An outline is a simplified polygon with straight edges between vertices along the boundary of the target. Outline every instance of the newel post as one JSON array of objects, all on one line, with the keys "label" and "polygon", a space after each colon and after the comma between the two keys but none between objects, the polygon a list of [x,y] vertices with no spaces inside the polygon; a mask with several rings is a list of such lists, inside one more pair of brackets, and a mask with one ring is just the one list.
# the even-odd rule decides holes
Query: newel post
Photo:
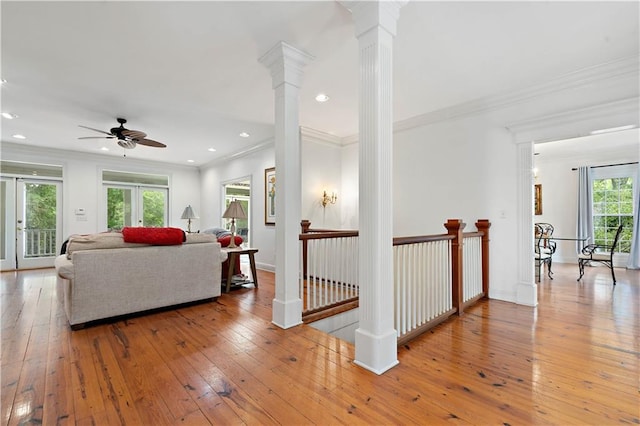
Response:
[{"label": "newel post", "polygon": [[463,231],[466,225],[461,219],[448,219],[444,226],[448,231],[448,235],[453,235],[454,239],[452,240],[451,249],[452,284],[452,295],[453,307],[456,308],[458,315],[462,315],[464,307],[463,302],[463,293],[462,289],[463,273]]},{"label": "newel post", "polygon": [[489,240],[490,242],[489,233],[489,229],[492,225],[488,219],[479,219],[475,225],[478,231],[483,232],[482,241],[482,289],[485,298],[489,298]]},{"label": "newel post", "polygon": [[[307,267],[308,263],[307,258],[308,253],[307,240],[303,238],[302,243],[302,258],[303,278],[307,278]],[[311,224],[309,220],[303,219],[301,222],[301,233],[304,234],[308,233],[310,228],[310,224]]]}]

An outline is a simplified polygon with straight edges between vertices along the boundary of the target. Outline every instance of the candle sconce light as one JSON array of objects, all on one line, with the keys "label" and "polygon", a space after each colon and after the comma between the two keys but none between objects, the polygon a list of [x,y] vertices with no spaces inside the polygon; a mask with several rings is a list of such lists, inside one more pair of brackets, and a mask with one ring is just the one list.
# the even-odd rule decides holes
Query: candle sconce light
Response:
[{"label": "candle sconce light", "polygon": [[327,193],[326,189],[325,191],[324,189],[321,201],[323,208],[325,208],[327,204],[335,204],[337,201],[337,195],[334,190],[331,194],[331,195],[327,194]]}]

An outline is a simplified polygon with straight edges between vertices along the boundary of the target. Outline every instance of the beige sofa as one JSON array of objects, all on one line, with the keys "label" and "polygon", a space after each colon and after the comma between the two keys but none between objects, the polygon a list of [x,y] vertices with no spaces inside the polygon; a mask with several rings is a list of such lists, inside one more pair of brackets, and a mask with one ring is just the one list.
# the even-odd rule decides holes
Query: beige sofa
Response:
[{"label": "beige sofa", "polygon": [[63,296],[64,307],[71,327],[77,329],[92,321],[218,297],[221,292],[221,264],[228,256],[220,249],[220,245],[212,235],[188,234],[186,242],[180,245],[160,246],[126,243],[120,233],[105,233],[85,236],[71,236],[67,246],[67,254],[58,256],[55,262],[59,287]]}]

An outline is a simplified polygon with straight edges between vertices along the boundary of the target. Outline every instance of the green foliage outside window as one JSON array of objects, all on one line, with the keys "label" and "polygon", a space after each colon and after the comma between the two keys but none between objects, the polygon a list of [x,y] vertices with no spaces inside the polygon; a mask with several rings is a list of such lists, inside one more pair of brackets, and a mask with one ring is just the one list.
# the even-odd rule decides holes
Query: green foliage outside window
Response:
[{"label": "green foliage outside window", "polygon": [[633,180],[629,177],[617,178],[597,179],[593,181],[593,208],[594,236],[595,244],[609,246],[613,243],[618,226],[622,224],[623,228],[617,252],[626,253],[630,253],[630,245],[633,229]]},{"label": "green foliage outside window", "polygon": [[25,192],[26,204],[25,213],[26,217],[25,225],[26,229],[39,229],[43,230],[48,229],[56,230],[56,199],[57,187],[53,185],[33,183],[27,183]]},{"label": "green foliage outside window", "polygon": [[[132,214],[132,198],[134,194],[133,190],[126,188],[107,188],[107,225],[109,229],[119,230],[126,226],[133,226],[131,222]],[[165,226],[165,195],[164,191],[145,190],[142,193],[142,226],[149,227],[161,227]]]},{"label": "green foliage outside window", "polygon": [[131,209],[130,190],[115,188],[107,188],[107,228],[117,230],[121,229],[125,226],[131,226],[128,219],[126,223],[124,218],[130,218],[131,214]]},{"label": "green foliage outside window", "polygon": [[36,257],[50,255],[55,253],[57,216],[57,185],[39,183],[25,183],[25,219],[24,228],[26,232],[25,238],[24,257]]},{"label": "green foliage outside window", "polygon": [[155,191],[143,191],[143,226],[148,227],[164,227],[165,198],[163,192]]}]

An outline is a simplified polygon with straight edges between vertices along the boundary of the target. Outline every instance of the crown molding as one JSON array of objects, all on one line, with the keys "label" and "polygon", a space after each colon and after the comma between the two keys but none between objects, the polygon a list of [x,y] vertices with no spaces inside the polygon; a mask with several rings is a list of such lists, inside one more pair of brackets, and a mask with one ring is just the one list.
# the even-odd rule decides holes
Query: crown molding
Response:
[{"label": "crown molding", "polygon": [[300,133],[303,140],[307,141],[341,147],[342,145],[342,140],[340,137],[318,130],[306,127],[300,127]]},{"label": "crown molding", "polygon": [[29,155],[46,158],[47,165],[55,162],[66,164],[69,160],[90,161],[103,165],[111,167],[121,167],[124,165],[143,168],[151,168],[167,170],[185,170],[192,171],[197,170],[197,166],[184,165],[173,163],[149,160],[142,160],[130,157],[126,157],[126,163],[123,163],[123,157],[118,155],[100,154],[38,146],[34,145],[28,145],[2,141],[0,144],[2,152],[2,159],[8,159],[6,153],[17,156]]},{"label": "crown molding", "polygon": [[[633,55],[601,64],[581,69],[561,76],[542,83],[519,89],[485,97],[430,112],[395,122],[393,128],[394,133],[453,119],[472,115],[526,102],[537,97],[603,81],[610,81],[614,79],[636,75],[640,74],[640,55]],[[342,138],[342,146],[357,143],[359,138],[358,133]]]},{"label": "crown molding", "polygon": [[593,84],[600,81],[610,81],[614,79],[639,74],[640,55],[633,55],[575,71],[547,81],[524,88],[485,97],[396,122],[394,126],[394,131],[401,131],[438,122],[476,114],[526,102],[534,98],[575,88],[581,86]]},{"label": "crown molding", "polygon": [[558,113],[541,116],[509,124],[504,127],[512,133],[519,133],[525,131],[536,130],[540,128],[566,124],[581,120],[589,120],[606,116],[623,115],[632,114],[636,116],[635,123],[628,124],[637,124],[637,115],[639,111],[640,103],[640,97],[632,97],[603,104],[599,104]]},{"label": "crown molding", "polygon": [[507,125],[506,129],[514,135],[514,143],[535,142],[544,142],[590,135],[592,130],[627,125],[640,126],[640,97],[633,97],[602,104],[593,105],[553,114],[536,117]]},{"label": "crown molding", "polygon": [[352,134],[341,139],[341,142],[343,146],[347,146],[351,145],[356,144],[359,142],[359,134]]},{"label": "crown molding", "polygon": [[262,140],[256,144],[249,147],[243,150],[221,157],[199,166],[199,169],[201,169],[219,165],[230,161],[248,156],[254,153],[265,149],[272,148],[275,144],[275,139],[272,137]]}]

